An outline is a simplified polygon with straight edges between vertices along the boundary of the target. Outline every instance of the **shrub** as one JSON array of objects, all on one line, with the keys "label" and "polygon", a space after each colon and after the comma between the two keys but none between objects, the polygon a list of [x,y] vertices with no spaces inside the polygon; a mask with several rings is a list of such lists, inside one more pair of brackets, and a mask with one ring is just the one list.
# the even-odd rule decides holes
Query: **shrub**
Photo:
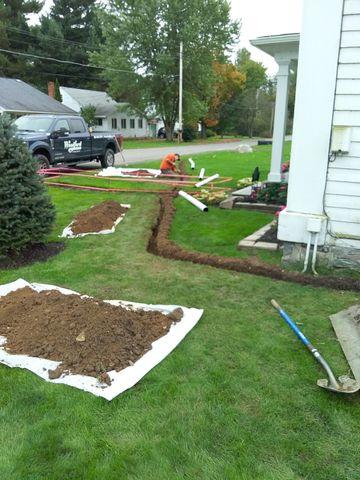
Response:
[{"label": "shrub", "polygon": [[5,114],[0,116],[0,255],[18,252],[28,244],[42,241],[50,233],[55,217],[55,210],[51,202],[41,178],[37,173],[38,165],[26,146],[21,140],[14,137],[15,128],[11,123],[11,118]]},{"label": "shrub", "polygon": [[267,183],[258,191],[257,196],[257,201],[260,202],[279,205],[286,205],[287,199],[287,183]]},{"label": "shrub", "polygon": [[214,137],[216,136],[216,132],[214,130],[207,128],[206,131],[206,137],[209,138]]},{"label": "shrub", "polygon": [[187,142],[194,140],[197,136],[197,131],[196,127],[189,125],[185,125],[183,128],[183,134],[182,136],[184,141]]}]

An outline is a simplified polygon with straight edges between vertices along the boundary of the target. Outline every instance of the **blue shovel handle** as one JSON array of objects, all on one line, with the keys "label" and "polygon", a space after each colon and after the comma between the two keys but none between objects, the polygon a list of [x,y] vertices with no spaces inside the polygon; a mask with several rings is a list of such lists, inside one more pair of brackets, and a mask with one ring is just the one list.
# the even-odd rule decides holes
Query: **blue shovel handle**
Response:
[{"label": "blue shovel handle", "polygon": [[302,342],[307,348],[311,343],[287,314],[280,306],[275,300],[271,300],[271,303],[276,310],[278,311],[281,316]]},{"label": "blue shovel handle", "polygon": [[275,300],[271,300],[272,305],[278,312],[297,336],[308,349],[315,358],[327,372],[330,386],[334,390],[340,391],[340,387],[329,365],[318,351],[296,325],[289,316],[280,306]]}]

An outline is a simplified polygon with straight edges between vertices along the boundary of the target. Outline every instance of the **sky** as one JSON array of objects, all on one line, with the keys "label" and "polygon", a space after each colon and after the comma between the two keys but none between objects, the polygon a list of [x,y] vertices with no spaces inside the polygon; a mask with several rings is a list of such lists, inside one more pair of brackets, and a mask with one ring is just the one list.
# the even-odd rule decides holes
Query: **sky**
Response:
[{"label": "sky", "polygon": [[[301,27],[302,9],[303,0],[230,0],[232,11],[232,19],[241,20],[242,25],[241,30],[240,47],[246,47],[251,53],[252,58],[257,61],[261,61],[267,69],[269,75],[274,75],[278,69],[276,63],[270,56],[251,46],[248,40],[261,36],[300,32]],[[52,0],[45,0],[45,6],[42,13],[46,13],[52,4]],[[36,18],[32,18],[31,23],[36,22]]]}]

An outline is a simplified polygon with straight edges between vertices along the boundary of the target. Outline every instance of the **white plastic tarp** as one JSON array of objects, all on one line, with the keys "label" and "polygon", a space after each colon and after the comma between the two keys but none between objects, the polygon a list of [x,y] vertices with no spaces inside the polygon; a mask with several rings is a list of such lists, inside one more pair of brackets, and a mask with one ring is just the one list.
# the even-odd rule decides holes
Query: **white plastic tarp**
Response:
[{"label": "white plastic tarp", "polygon": [[[76,238],[85,236],[89,235],[108,234],[114,233],[117,225],[121,222],[124,217],[125,217],[126,213],[123,213],[120,217],[115,220],[111,229],[102,230],[98,232],[89,232],[77,234],[74,234],[71,228],[74,222],[72,221],[69,225],[65,227],[62,233],[59,237],[62,238]],[[130,209],[132,205],[128,204],[119,204],[124,208]]]},{"label": "white plastic tarp", "polygon": [[[180,321],[172,325],[168,333],[154,342],[151,349],[132,365],[118,372],[114,370],[107,372],[112,382],[110,386],[100,383],[96,378],[78,374],[63,374],[60,378],[52,380],[48,379],[48,371],[56,368],[61,362],[23,355],[9,354],[2,345],[6,344],[6,338],[0,335],[0,362],[10,367],[15,367],[27,369],[50,383],[62,383],[86,391],[103,398],[111,400],[137,383],[153,368],[171,353],[171,352],[183,339],[197,323],[203,314],[203,310],[175,305],[152,305],[116,300],[107,300],[108,303],[126,308],[152,310],[160,311],[165,314],[169,313],[178,307],[182,308],[184,315]],[[29,283],[21,278],[11,283],[0,285],[0,298],[20,288],[29,287],[38,292],[46,290],[56,290],[66,295],[73,294],[80,295],[79,293],[53,285]]]},{"label": "white plastic tarp", "polygon": [[[140,179],[143,178],[156,178],[161,174],[161,170],[157,169],[146,168],[136,168],[114,167],[109,167],[102,170],[96,176],[111,177],[115,177],[136,178]],[[140,170],[146,170],[146,172],[149,172],[149,175],[137,175],[134,173]]]}]

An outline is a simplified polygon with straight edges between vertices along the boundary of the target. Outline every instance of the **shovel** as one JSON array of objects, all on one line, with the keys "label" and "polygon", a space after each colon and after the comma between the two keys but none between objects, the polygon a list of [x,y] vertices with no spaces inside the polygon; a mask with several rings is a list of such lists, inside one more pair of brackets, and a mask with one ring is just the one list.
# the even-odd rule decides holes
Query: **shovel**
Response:
[{"label": "shovel", "polygon": [[334,392],[351,394],[352,393],[356,393],[360,388],[360,383],[346,376],[340,376],[337,380],[330,367],[328,364],[318,351],[310,342],[287,314],[275,300],[271,300],[271,304],[294,332],[324,369],[327,373],[328,379],[319,379],[316,384],[321,387]]}]

